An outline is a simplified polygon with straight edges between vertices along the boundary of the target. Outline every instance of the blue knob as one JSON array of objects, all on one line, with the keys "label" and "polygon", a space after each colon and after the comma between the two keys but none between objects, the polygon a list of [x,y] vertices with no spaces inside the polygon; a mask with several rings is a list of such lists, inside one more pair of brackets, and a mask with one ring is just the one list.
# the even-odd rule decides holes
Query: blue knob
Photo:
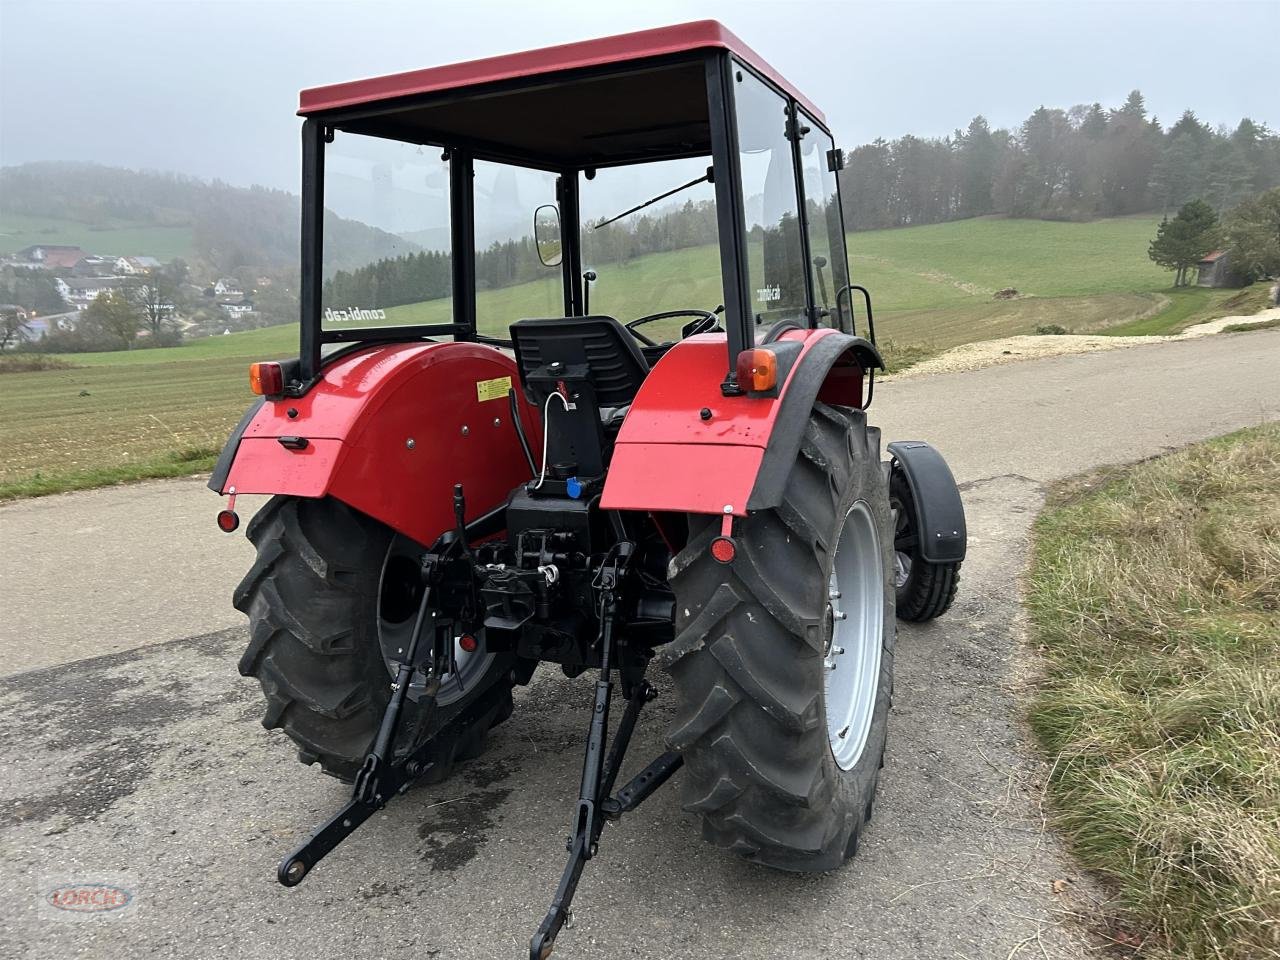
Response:
[{"label": "blue knob", "polygon": [[580,480],[576,477],[570,477],[566,482],[566,491],[570,497],[576,499],[580,498],[582,491],[582,485]]}]

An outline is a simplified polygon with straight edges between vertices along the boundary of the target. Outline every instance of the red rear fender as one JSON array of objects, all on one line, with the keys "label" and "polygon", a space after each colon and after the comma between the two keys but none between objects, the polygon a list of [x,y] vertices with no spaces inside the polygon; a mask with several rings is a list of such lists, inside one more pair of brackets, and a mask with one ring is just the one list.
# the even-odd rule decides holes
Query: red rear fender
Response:
[{"label": "red rear fender", "polygon": [[[239,436],[233,435],[224,456],[230,467],[216,472],[210,485],[222,492],[334,497],[427,545],[453,526],[452,486],[464,483],[470,520],[502,503],[514,487],[530,477],[511,419],[507,390],[519,384],[515,361],[491,346],[448,342],[379,345],[348,355],[325,367],[321,380],[304,397],[265,401],[252,413]],[[522,423],[534,449],[542,442],[539,414],[517,391]],[[306,445],[281,443],[281,438],[302,438]]]},{"label": "red rear fender", "polygon": [[830,329],[796,330],[785,333],[778,339],[802,344],[776,397],[722,396],[721,387],[727,368],[727,343],[724,334],[701,335],[678,343],[659,361],[642,385],[619,432],[601,503],[605,509],[685,512],[746,515],[748,511],[773,505],[781,495],[781,484],[793,461],[815,400],[851,406],[861,405],[863,367],[880,361],[871,343]]}]

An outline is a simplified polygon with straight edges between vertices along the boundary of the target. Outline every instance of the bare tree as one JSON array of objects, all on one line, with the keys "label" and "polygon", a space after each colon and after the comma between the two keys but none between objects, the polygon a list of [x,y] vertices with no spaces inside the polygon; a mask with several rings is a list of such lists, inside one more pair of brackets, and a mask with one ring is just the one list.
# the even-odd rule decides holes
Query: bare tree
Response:
[{"label": "bare tree", "polygon": [[187,265],[179,258],[168,264],[151,270],[144,275],[130,280],[126,285],[126,296],[137,309],[154,342],[158,343],[171,320],[188,273]]},{"label": "bare tree", "polygon": [[15,343],[29,335],[30,329],[24,310],[9,306],[0,308],[0,351],[7,350],[11,343]]}]

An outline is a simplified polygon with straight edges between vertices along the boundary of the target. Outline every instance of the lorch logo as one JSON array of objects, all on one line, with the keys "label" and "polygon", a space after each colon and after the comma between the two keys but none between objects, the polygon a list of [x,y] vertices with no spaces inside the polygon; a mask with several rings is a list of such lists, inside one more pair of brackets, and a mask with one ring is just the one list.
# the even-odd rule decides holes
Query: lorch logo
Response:
[{"label": "lorch logo", "polygon": [[107,884],[89,883],[79,883],[54,887],[47,892],[46,900],[49,905],[61,911],[84,914],[99,913],[109,913],[122,910],[130,905],[134,895],[126,888]]}]

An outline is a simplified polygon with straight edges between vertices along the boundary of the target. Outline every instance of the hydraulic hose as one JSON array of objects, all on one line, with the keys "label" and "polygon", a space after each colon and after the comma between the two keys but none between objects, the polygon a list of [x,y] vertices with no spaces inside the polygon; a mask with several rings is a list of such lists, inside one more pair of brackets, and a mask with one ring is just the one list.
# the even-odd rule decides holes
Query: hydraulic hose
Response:
[{"label": "hydraulic hose", "polygon": [[508,392],[509,406],[513,424],[520,444],[530,470],[531,477],[536,475],[538,471],[521,420],[518,407],[516,391],[513,387]]}]

